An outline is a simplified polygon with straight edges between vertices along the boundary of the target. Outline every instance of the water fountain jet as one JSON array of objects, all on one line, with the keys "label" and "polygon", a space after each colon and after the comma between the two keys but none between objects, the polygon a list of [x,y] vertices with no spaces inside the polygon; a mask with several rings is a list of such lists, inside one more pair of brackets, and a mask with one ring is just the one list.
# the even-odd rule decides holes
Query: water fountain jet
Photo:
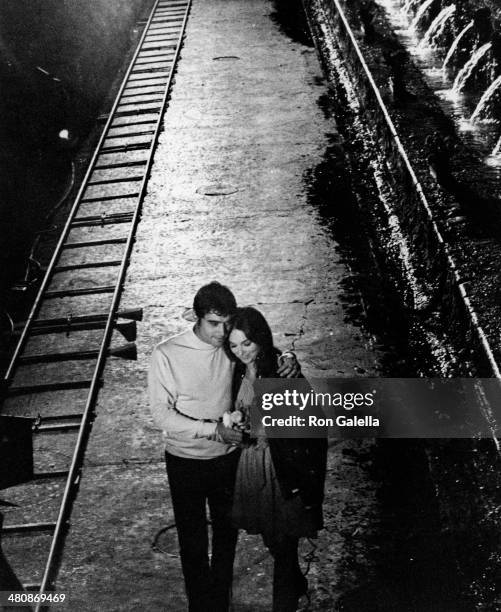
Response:
[{"label": "water fountain jet", "polygon": [[411,24],[411,29],[416,29],[418,24],[431,6],[435,0],[425,0],[425,1],[419,8]]},{"label": "water fountain jet", "polygon": [[470,122],[473,123],[479,117],[498,88],[501,84],[501,75],[499,75],[491,84],[481,97],[473,113],[470,118]]},{"label": "water fountain jet", "polygon": [[453,42],[447,53],[442,66],[442,70],[445,72],[446,67],[448,64],[454,53],[458,47],[460,42],[467,32],[473,27],[474,23],[472,20],[470,23],[466,25],[463,29],[458,35]]},{"label": "water fountain jet", "polygon": [[406,0],[403,6],[403,10],[407,13],[409,12],[413,5],[414,6],[418,0]]},{"label": "water fountain jet", "polygon": [[442,9],[435,19],[433,21],[428,29],[419,45],[421,49],[427,46],[435,46],[435,41],[437,41],[444,30],[448,20],[450,19],[455,12],[456,6],[453,4]]},{"label": "water fountain jet", "polygon": [[453,84],[452,89],[453,93],[460,93],[476,66],[491,47],[491,43],[489,42],[483,45],[478,49],[475,52],[458,73]]}]

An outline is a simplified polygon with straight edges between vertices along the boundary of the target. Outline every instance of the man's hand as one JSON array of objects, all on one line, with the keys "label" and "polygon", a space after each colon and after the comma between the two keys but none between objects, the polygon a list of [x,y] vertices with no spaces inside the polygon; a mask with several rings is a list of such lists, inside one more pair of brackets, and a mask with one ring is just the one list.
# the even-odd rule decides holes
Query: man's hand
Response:
[{"label": "man's hand", "polygon": [[300,376],[301,372],[301,367],[294,354],[290,352],[288,352],[279,357],[279,366],[277,372],[280,377],[295,378]]},{"label": "man's hand", "polygon": [[218,439],[227,444],[235,445],[239,445],[242,441],[242,431],[226,427],[222,423],[218,423],[216,427],[216,432]]}]

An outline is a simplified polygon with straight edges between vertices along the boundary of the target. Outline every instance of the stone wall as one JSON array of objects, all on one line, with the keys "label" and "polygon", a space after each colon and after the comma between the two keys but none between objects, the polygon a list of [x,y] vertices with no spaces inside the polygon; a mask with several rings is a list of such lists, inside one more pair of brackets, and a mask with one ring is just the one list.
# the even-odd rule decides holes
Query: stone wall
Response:
[{"label": "stone wall", "polygon": [[[469,299],[480,318],[496,360],[501,354],[501,341],[496,333],[500,312],[495,296],[490,289],[501,282],[495,263],[501,254],[496,228],[501,219],[499,200],[499,183],[485,173],[475,154],[462,144],[451,121],[442,111],[438,103],[380,13],[376,12],[374,36],[369,42],[363,31],[359,13],[360,2],[343,3],[370,72],[373,76],[419,184],[417,188],[363,66],[331,0],[312,1],[306,7],[317,34],[320,54],[333,83],[335,97],[340,101],[338,119],[344,126],[345,145],[351,150],[358,176],[354,183],[371,181],[374,203],[361,203],[376,221],[378,238],[409,313],[412,341],[432,347],[425,375],[492,375],[492,364],[476,320],[469,311]],[[402,91],[397,96],[393,65],[395,54],[403,64]],[[438,180],[430,173],[431,166],[439,173]],[[452,269],[449,256],[453,257],[457,270]],[[446,151],[436,153],[445,141]],[[439,167],[446,157],[446,167]]]},{"label": "stone wall", "polygon": [[[498,270],[501,253],[499,238],[499,184],[486,174],[480,160],[461,141],[450,118],[445,115],[417,69],[388,26],[381,11],[375,11],[374,31],[364,30],[360,20],[360,1],[343,2],[344,9],[382,99],[378,99],[332,0],[306,0],[305,6],[337,107],[336,117],[349,156],[358,205],[368,219],[373,242],[398,292],[408,316],[408,343],[418,357],[418,367],[424,376],[493,376],[501,356],[499,330],[501,277]],[[444,547],[457,563],[457,579],[481,609],[498,609],[501,604],[501,543],[499,535],[500,490],[499,453],[492,439],[427,441],[425,445],[428,465],[439,508]],[[395,58],[402,63],[402,82],[395,88]],[[416,186],[400,148],[400,142],[420,184]],[[382,106],[388,111],[397,133],[392,131]]]}]

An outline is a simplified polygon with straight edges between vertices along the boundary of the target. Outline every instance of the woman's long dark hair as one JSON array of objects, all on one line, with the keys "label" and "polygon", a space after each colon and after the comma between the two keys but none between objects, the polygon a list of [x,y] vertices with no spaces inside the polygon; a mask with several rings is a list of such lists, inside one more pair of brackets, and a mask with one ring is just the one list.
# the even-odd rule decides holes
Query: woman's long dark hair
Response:
[{"label": "woman's long dark hair", "polygon": [[231,324],[231,330],[236,329],[244,333],[247,338],[259,346],[259,352],[256,359],[257,375],[264,377],[272,377],[276,376],[277,366],[277,356],[278,352],[273,345],[273,339],[271,330],[263,315],[256,309],[252,307],[238,308]]}]

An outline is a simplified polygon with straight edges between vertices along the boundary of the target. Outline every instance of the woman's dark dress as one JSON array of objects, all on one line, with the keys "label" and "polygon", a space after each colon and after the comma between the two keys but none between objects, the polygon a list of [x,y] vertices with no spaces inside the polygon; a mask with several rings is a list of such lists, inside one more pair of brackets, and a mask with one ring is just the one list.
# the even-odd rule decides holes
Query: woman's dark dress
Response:
[{"label": "woman's dark dress", "polygon": [[[251,534],[262,534],[266,541],[280,542],[287,538],[316,537],[317,530],[323,527],[322,515],[323,487],[325,478],[326,456],[326,439],[267,439],[263,432],[247,447],[242,450],[237,471],[232,515],[235,526],[245,530]],[[252,384],[242,373],[246,369],[238,364],[235,374],[235,406],[239,409],[248,411],[254,399],[254,392]]]}]

